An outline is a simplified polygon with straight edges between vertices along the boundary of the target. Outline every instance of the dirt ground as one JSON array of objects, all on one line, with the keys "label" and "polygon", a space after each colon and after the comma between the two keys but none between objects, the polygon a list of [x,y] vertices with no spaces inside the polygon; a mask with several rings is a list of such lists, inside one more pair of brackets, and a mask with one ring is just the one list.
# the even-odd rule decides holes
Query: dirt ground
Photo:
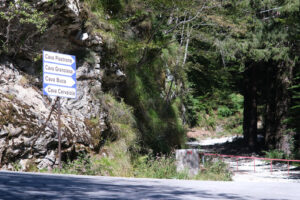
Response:
[{"label": "dirt ground", "polygon": [[[233,181],[242,181],[285,182],[300,182],[300,167],[290,165],[286,162],[272,162],[272,167],[270,162],[262,160],[255,159],[235,158],[225,158],[221,159],[228,164],[229,168],[233,174]],[[203,152],[222,154],[228,155],[256,157],[263,158],[264,154],[262,153],[261,149],[258,149],[257,152],[252,152],[244,145],[242,136],[232,136],[217,138],[214,137],[214,133],[207,131],[203,129],[191,129],[187,134],[189,141],[187,144],[190,148],[195,148],[199,149]]]}]

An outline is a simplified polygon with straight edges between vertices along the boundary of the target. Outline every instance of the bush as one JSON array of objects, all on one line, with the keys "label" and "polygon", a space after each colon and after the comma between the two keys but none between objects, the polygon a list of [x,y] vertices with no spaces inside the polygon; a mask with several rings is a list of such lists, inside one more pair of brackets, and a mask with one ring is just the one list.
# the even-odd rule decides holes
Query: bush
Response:
[{"label": "bush", "polygon": [[244,99],[242,95],[240,94],[233,93],[229,95],[230,103],[230,107],[233,112],[237,112],[242,110],[243,106]]},{"label": "bush", "polygon": [[54,168],[53,173],[73,174],[82,175],[96,175],[96,174],[92,169],[92,165],[91,160],[89,155],[82,153],[80,153],[76,160],[65,162],[67,163],[62,163],[62,167],[61,171],[59,168]]},{"label": "bush", "polygon": [[[182,106],[172,99],[167,102],[164,96],[166,62],[169,62],[164,55],[169,47],[165,47],[166,38],[154,37],[150,41],[148,36],[149,32],[158,21],[148,12],[143,12],[145,6],[144,2],[136,1],[112,0],[114,1],[102,0],[87,0],[87,7],[92,10],[93,14],[99,18],[99,21],[109,22],[112,28],[99,32],[104,41],[114,41],[112,45],[107,44],[106,55],[106,59],[101,60],[103,66],[109,66],[114,62],[124,70],[126,75],[126,81],[121,95],[126,99],[126,103],[115,104],[111,98],[106,96],[103,97],[105,104],[109,113],[108,119],[109,121],[112,140],[129,136],[127,141],[132,140],[131,136],[139,130],[141,145],[146,152],[152,149],[156,152],[168,153],[175,148],[179,148],[184,144],[185,136],[178,108]],[[170,62],[176,58],[176,51],[168,50],[168,57]],[[138,125],[131,125],[132,117],[131,113],[133,113]],[[128,114],[128,110],[126,104],[130,105],[136,109]],[[128,32],[132,32],[132,37],[128,37]],[[137,29],[138,33],[131,31]],[[108,47],[113,45],[113,49]],[[170,58],[172,55],[174,59]]]},{"label": "bush", "polygon": [[214,162],[209,161],[205,163],[204,170],[200,171],[196,176],[190,177],[187,171],[179,172],[176,171],[176,165],[175,160],[173,156],[159,156],[155,157],[145,155],[147,156],[142,156],[136,159],[134,166],[134,173],[135,177],[154,178],[166,178],[185,179],[206,180],[231,181],[231,174],[229,170],[227,165],[222,161]]},{"label": "bush", "polygon": [[[33,36],[38,37],[37,33],[41,34],[47,29],[47,25],[48,21],[51,16],[39,11],[30,4],[22,0],[17,0],[15,1],[6,1],[10,3],[7,8],[2,6],[0,13],[0,21],[1,25],[0,30],[0,54],[2,49],[8,54],[12,54],[16,57],[16,53],[22,52],[28,55],[29,50],[31,53],[33,48],[32,49]],[[8,27],[6,28],[1,28],[3,23],[3,27]],[[34,54],[29,57],[33,58]]]},{"label": "bush", "polygon": [[104,94],[99,97],[102,105],[102,109],[103,109],[108,113],[107,120],[110,129],[109,131],[109,135],[105,136],[111,141],[120,140],[122,137],[124,140],[129,149],[129,147],[135,145],[139,132],[137,128],[137,124],[133,113],[133,109],[122,100],[119,102],[110,94]]},{"label": "bush", "polygon": [[[207,161],[203,169],[195,176],[191,177],[187,171],[177,172],[176,167],[176,163],[174,155],[170,155],[154,156],[150,154],[142,156],[137,153],[131,160],[128,152],[124,151],[124,143],[119,142],[109,144],[106,148],[108,155],[90,155],[85,153],[79,154],[76,160],[70,161],[63,163],[62,170],[55,168],[52,173],[74,174],[81,175],[91,175],[114,176],[126,177],[149,178],[181,179],[211,180],[226,181],[231,180],[231,174],[228,170],[228,166],[222,161],[215,162]],[[41,170],[42,172],[48,170]]]},{"label": "bush", "polygon": [[[133,176],[132,170],[132,166],[130,160],[130,155],[128,151],[127,152],[127,147],[123,140],[118,142],[112,143],[106,146],[105,147],[107,154],[105,155],[93,155],[85,153],[80,153],[76,160],[64,162],[60,171],[57,167],[53,171],[53,173],[73,174],[82,175],[93,175],[110,176],[114,176],[129,177]],[[48,171],[46,170],[40,170],[43,171]]]},{"label": "bush", "polygon": [[219,116],[224,117],[228,117],[234,113],[226,106],[219,106],[217,111]]},{"label": "bush", "polygon": [[188,173],[184,172],[179,173],[176,171],[176,167],[174,158],[166,156],[159,156],[155,157],[149,156],[145,155],[147,156],[141,156],[136,159],[134,163],[134,175],[135,177],[144,178],[167,178],[184,179],[188,179]]},{"label": "bush", "polygon": [[276,149],[275,150],[263,151],[265,154],[267,158],[276,159],[284,159],[286,157],[284,152]]},{"label": "bush", "polygon": [[222,161],[213,162],[210,160],[209,160],[205,163],[204,168],[195,178],[195,179],[200,180],[206,180],[223,181],[231,181],[232,179],[232,174],[229,170],[227,164]]},{"label": "bush", "polygon": [[116,15],[122,11],[123,9],[122,1],[120,0],[101,0],[102,4],[104,8],[108,13],[112,15]]}]

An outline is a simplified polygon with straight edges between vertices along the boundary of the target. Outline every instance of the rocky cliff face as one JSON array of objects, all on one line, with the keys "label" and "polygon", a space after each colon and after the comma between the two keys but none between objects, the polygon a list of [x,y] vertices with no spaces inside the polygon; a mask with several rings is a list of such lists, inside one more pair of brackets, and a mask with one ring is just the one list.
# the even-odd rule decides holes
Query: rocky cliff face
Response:
[{"label": "rocky cliff face", "polygon": [[[57,164],[57,148],[58,144],[57,133],[57,114],[56,99],[42,95],[42,76],[41,71],[42,65],[40,61],[33,63],[32,54],[38,52],[42,53],[42,50],[57,51],[64,53],[75,54],[77,61],[77,99],[61,99],[62,111],[62,145],[63,159],[79,151],[92,151],[99,145],[95,140],[101,133],[107,129],[106,118],[107,112],[101,108],[100,96],[101,96],[104,77],[111,82],[121,82],[125,75],[117,67],[111,68],[100,65],[102,57],[102,37],[86,31],[86,15],[80,2],[76,0],[61,0],[54,2],[44,1],[30,1],[32,6],[38,10],[52,15],[48,23],[46,31],[42,34],[36,34],[30,44],[33,51],[17,51],[14,56],[2,53],[0,61],[0,166],[4,169],[9,169],[13,167],[11,163],[20,163],[24,171],[33,162],[40,168],[52,167]],[[1,3],[1,9],[5,10],[8,5],[8,0]],[[91,127],[91,123],[95,118],[97,128]]]}]

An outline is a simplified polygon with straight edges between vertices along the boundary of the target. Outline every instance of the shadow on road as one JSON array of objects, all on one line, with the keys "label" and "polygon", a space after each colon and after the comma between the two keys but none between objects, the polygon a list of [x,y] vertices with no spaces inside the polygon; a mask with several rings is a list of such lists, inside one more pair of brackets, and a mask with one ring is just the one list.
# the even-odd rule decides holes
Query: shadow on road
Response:
[{"label": "shadow on road", "polygon": [[127,179],[117,178],[113,179],[105,178],[98,179],[75,177],[45,175],[21,174],[5,172],[0,172],[0,199],[14,200],[19,199],[81,199],[234,199],[244,200],[252,198],[246,197],[242,197],[234,194],[222,193],[214,193],[213,191],[199,190],[181,187],[179,182],[177,187],[164,185],[158,181],[152,180],[148,184],[149,180],[145,185],[142,181],[137,181],[137,179]]},{"label": "shadow on road", "polygon": [[[206,151],[207,152],[213,152],[221,154],[236,155],[241,155],[248,156],[253,153],[254,153],[253,150],[249,149],[245,144],[243,140],[243,138],[235,138],[232,142],[228,142],[217,144],[212,145],[200,146],[201,149]],[[260,144],[256,149],[255,153],[259,155],[263,155],[262,150],[263,150]]]}]

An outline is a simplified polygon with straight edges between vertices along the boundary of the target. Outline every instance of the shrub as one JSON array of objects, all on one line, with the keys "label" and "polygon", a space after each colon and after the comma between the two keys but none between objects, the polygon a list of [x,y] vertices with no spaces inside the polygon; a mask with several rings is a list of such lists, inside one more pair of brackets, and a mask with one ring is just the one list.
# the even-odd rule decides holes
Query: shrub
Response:
[{"label": "shrub", "polygon": [[267,158],[278,159],[284,159],[285,157],[285,153],[282,151],[275,149],[274,150],[264,151],[263,151],[265,154]]},{"label": "shrub", "polygon": [[116,15],[122,11],[123,10],[123,6],[122,3],[124,3],[120,0],[101,0],[101,2],[105,10],[112,15]]},{"label": "shrub", "polygon": [[233,93],[229,95],[229,98],[231,103],[230,107],[233,112],[235,112],[240,111],[243,107],[243,105],[244,99],[242,95],[234,93]]},{"label": "shrub", "polygon": [[219,116],[224,117],[228,117],[234,113],[226,106],[219,106],[217,111]]},{"label": "shrub", "polygon": [[76,160],[70,161],[68,161],[62,164],[62,168],[61,170],[58,168],[54,168],[53,173],[74,174],[81,175],[95,175],[97,174],[93,171],[92,170],[92,165],[91,161],[90,156],[84,153],[80,153]]},{"label": "shrub", "polygon": [[[196,176],[190,177],[187,171],[179,172],[176,171],[176,164],[174,155],[170,155],[154,156],[150,154],[142,156],[137,154],[130,160],[129,154],[124,149],[124,142],[115,142],[117,143],[112,143],[106,146],[109,155],[104,156],[102,155],[90,155],[82,153],[78,156],[76,160],[70,161],[63,163],[62,171],[56,168],[52,171],[56,173],[73,174],[90,175],[119,176],[124,177],[153,178],[183,179],[210,180],[228,181],[231,180],[231,175],[226,164],[221,161],[215,162],[207,161],[203,169]],[[48,170],[40,170],[44,172]]]},{"label": "shrub", "polygon": [[9,54],[13,54],[21,52],[28,54],[28,50],[32,51],[31,43],[37,35],[38,37],[37,33],[43,33],[47,28],[48,18],[53,17],[37,10],[31,5],[23,0],[17,0],[15,1],[10,1],[8,7],[4,7],[0,12],[0,36],[1,34],[0,43],[0,54],[2,49]]},{"label": "shrub", "polygon": [[213,162],[210,160],[209,160],[205,163],[204,168],[200,173],[199,171],[198,175],[194,178],[200,180],[208,180],[221,181],[219,180],[226,181],[231,181],[232,179],[232,174],[229,170],[227,164],[222,161]]},{"label": "shrub", "polygon": [[117,140],[123,138],[128,146],[134,145],[139,134],[137,127],[136,121],[133,113],[133,109],[122,100],[119,102],[110,94],[104,94],[99,97],[101,101],[102,107],[108,114],[107,119],[108,124],[110,128],[109,135],[106,136],[112,141]]},{"label": "shrub", "polygon": [[231,174],[229,170],[227,165],[222,161],[214,162],[209,161],[205,163],[204,170],[199,171],[199,172],[196,176],[190,177],[187,171],[179,172],[176,171],[176,166],[175,159],[172,155],[168,156],[157,156],[155,157],[147,155],[143,156],[137,158],[134,163],[134,177],[155,178],[164,178],[185,179],[208,180],[214,180],[231,181]]},{"label": "shrub", "polygon": [[188,173],[184,172],[177,172],[176,169],[175,161],[173,157],[165,156],[157,156],[155,157],[147,155],[145,156],[141,156],[136,159],[134,163],[134,175],[135,177],[144,178],[167,178],[184,179],[188,179]]}]

